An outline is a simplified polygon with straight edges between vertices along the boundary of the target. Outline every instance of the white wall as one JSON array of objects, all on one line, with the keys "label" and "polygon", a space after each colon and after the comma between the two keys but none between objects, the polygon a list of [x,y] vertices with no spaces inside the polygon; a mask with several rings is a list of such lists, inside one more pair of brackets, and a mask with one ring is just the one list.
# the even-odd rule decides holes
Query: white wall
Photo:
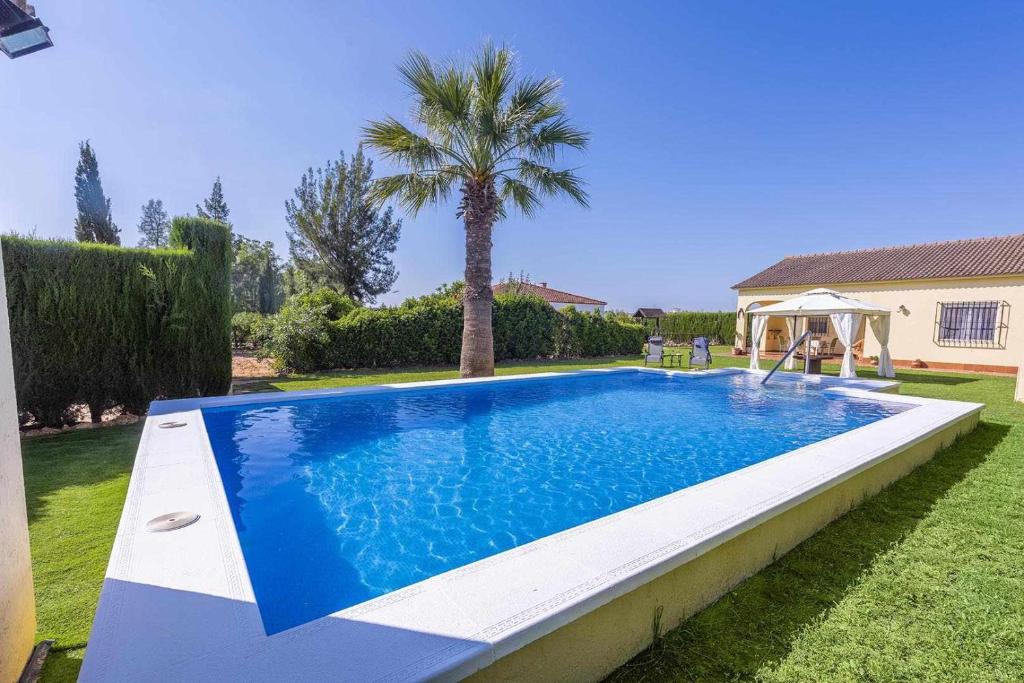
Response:
[{"label": "white wall", "polygon": [[0,683],[11,683],[18,679],[33,647],[36,626],[23,473],[17,419],[7,301],[2,261],[0,257]]}]

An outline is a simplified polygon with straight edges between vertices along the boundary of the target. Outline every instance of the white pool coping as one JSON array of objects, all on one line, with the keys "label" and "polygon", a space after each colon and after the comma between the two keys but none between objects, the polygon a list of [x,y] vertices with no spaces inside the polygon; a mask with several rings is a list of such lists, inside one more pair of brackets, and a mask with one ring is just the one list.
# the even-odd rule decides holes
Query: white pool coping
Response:
[{"label": "white pool coping", "polygon": [[[761,372],[734,368],[699,372],[642,368],[614,368],[462,380],[448,380],[337,389],[155,402],[145,425],[79,681],[266,681],[301,680],[386,681],[458,680],[922,440],[984,407],[977,404],[877,393],[897,386],[889,381],[817,377],[813,380],[848,396],[914,405],[910,410],[445,573],[269,637],[265,635],[232,517],[200,411],[202,407],[259,403],[480,382],[524,381],[546,377],[633,371],[662,372],[695,380],[722,374]],[[145,522],[161,514],[181,510],[198,512],[202,518],[192,525],[166,534],[146,532]],[[779,382],[806,380],[806,376],[785,373],[774,376]],[[178,429],[160,429],[157,424],[174,420],[188,423]]]}]

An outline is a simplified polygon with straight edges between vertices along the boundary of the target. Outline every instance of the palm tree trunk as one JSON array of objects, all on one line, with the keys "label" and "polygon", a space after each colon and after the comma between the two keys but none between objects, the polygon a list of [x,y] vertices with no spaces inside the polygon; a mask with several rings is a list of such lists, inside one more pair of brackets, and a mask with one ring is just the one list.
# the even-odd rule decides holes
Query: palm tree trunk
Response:
[{"label": "palm tree trunk", "polygon": [[491,256],[493,227],[496,216],[497,200],[493,183],[480,183],[469,181],[463,187],[463,214],[466,236],[465,286],[463,298],[463,330],[460,363],[460,376],[465,377],[482,377],[494,375],[494,360],[492,322],[492,307],[493,301]]}]

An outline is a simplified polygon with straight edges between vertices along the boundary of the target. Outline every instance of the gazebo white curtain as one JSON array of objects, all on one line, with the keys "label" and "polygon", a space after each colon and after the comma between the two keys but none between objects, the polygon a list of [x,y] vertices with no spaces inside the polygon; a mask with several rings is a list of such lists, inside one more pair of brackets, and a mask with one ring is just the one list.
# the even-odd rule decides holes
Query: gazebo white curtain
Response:
[{"label": "gazebo white curtain", "polygon": [[[786,320],[788,335],[791,344],[796,341],[798,334],[798,329],[797,318],[794,316],[788,316]],[[795,367],[795,353],[787,355],[784,367],[787,370],[793,370]]]},{"label": "gazebo white curtain", "polygon": [[751,342],[750,369],[759,369],[759,349],[761,341],[764,335],[768,320],[767,316],[755,315],[752,318]]},{"label": "gazebo white curtain", "polygon": [[880,345],[879,361],[878,366],[878,375],[889,378],[895,377],[894,367],[888,346],[890,330],[890,315],[880,316],[870,316],[868,318],[872,331]]},{"label": "gazebo white curtain", "polygon": [[830,316],[838,338],[845,348],[841,364],[840,377],[845,378],[856,377],[856,371],[852,347],[861,319],[861,314],[849,312],[833,313]]},{"label": "gazebo white curtain", "polygon": [[[769,316],[805,318],[815,316],[830,316],[839,338],[845,348],[840,377],[855,377],[855,367],[852,349],[862,316],[867,316],[874,335],[880,344],[878,375],[885,377],[894,377],[893,365],[888,347],[890,319],[890,311],[879,305],[854,299],[829,289],[819,288],[807,292],[791,299],[751,310],[753,340],[750,368],[757,368],[758,347],[765,330]],[[796,330],[790,327],[790,337],[795,338]],[[787,368],[793,367],[787,362]]]}]

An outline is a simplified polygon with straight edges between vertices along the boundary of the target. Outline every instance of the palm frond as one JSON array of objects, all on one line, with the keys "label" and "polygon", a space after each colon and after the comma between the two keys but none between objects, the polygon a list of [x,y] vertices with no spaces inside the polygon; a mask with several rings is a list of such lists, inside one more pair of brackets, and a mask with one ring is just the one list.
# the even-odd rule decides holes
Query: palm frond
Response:
[{"label": "palm frond", "polygon": [[412,93],[417,96],[421,120],[424,116],[443,117],[450,125],[463,119],[470,114],[472,90],[470,80],[462,71],[454,66],[442,70],[436,69],[428,57],[414,50],[399,67],[400,74]]},{"label": "palm frond", "polygon": [[502,218],[506,215],[505,207],[510,201],[527,217],[533,217],[541,206],[540,202],[533,188],[521,180],[509,177],[503,177],[499,195],[501,200],[499,213]]},{"label": "palm frond", "polygon": [[519,161],[518,172],[519,179],[526,184],[538,190],[546,196],[556,196],[560,194],[565,194],[584,207],[589,206],[589,197],[583,187],[585,182],[571,169],[557,171],[545,166],[524,159]]},{"label": "palm frond", "polygon": [[389,200],[396,199],[405,210],[414,215],[428,203],[436,203],[446,200],[450,195],[457,176],[451,173],[442,172],[429,174],[413,173],[399,174],[380,178],[374,181],[368,194],[370,201],[379,206]]},{"label": "palm frond", "polygon": [[514,79],[514,55],[507,47],[495,48],[493,44],[487,42],[484,46],[472,65],[473,82],[476,87],[478,105],[496,113],[502,106]]},{"label": "palm frond", "polygon": [[484,173],[492,166],[495,156],[515,141],[504,115],[506,101],[514,80],[514,54],[507,48],[496,48],[488,41],[470,65],[473,92],[470,121],[472,132],[467,145],[479,175]]},{"label": "palm frond", "polygon": [[556,100],[542,103],[531,112],[528,118],[524,123],[525,127],[534,128],[553,119],[564,117],[565,113],[565,106],[563,102]]},{"label": "palm frond", "polygon": [[509,119],[518,122],[533,124],[540,123],[535,118],[535,114],[542,111],[547,114],[544,118],[550,118],[564,112],[564,107],[558,100],[554,99],[561,88],[562,84],[560,79],[549,77],[538,79],[526,79],[520,82],[510,98],[507,115]]},{"label": "palm frond", "polygon": [[553,160],[559,148],[564,146],[580,150],[585,149],[589,141],[589,134],[575,127],[563,116],[559,116],[553,120],[538,127],[522,141],[524,146],[532,157],[540,159]]},{"label": "palm frond", "polygon": [[443,150],[426,137],[416,133],[391,116],[381,121],[372,121],[363,128],[364,140],[368,146],[377,150],[386,158],[404,163],[417,170],[440,165],[445,155]]}]

